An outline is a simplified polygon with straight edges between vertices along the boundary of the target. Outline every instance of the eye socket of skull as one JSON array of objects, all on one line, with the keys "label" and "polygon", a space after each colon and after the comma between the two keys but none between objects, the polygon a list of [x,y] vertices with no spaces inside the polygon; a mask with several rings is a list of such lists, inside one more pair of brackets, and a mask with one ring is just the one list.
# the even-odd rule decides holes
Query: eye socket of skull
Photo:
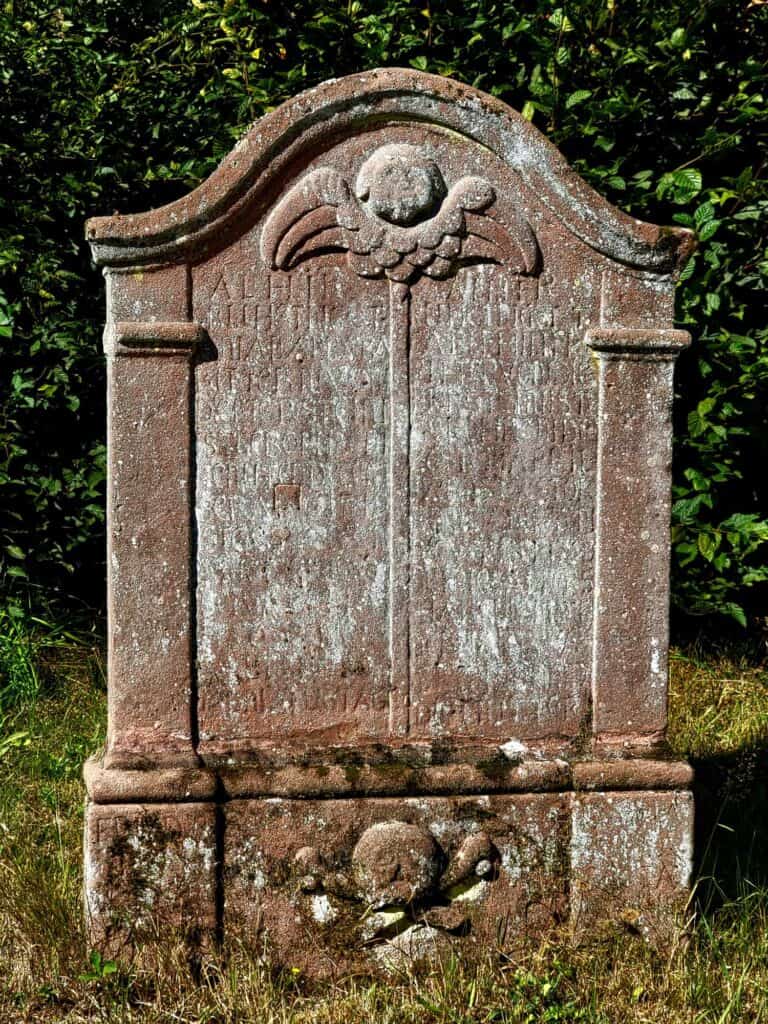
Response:
[{"label": "eye socket of skull", "polygon": [[436,163],[415,146],[404,144],[390,144],[377,149],[363,165],[357,179],[355,192],[359,200],[366,202],[371,212],[386,222],[400,226],[409,226],[434,215],[446,194],[445,182]]}]

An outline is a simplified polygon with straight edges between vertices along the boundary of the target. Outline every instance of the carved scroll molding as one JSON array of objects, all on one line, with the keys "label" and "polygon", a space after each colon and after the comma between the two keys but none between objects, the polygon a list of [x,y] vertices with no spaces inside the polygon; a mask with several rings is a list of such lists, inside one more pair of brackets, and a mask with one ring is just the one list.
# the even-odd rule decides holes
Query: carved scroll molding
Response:
[{"label": "carved scroll molding", "polygon": [[653,273],[670,274],[685,263],[695,244],[691,231],[642,223],[615,209],[578,177],[551,143],[517,112],[495,98],[457,82],[409,69],[385,68],[334,80],[301,94],[260,119],[207,180],[190,194],[162,208],[145,213],[91,219],[86,230],[97,264],[113,266],[161,261],[176,262],[211,245],[228,232],[236,233],[246,211],[271,183],[284,177],[299,154],[322,150],[331,134],[341,137],[357,134],[373,118],[402,123],[426,120],[488,150],[519,174],[524,184],[572,234],[616,262]]}]

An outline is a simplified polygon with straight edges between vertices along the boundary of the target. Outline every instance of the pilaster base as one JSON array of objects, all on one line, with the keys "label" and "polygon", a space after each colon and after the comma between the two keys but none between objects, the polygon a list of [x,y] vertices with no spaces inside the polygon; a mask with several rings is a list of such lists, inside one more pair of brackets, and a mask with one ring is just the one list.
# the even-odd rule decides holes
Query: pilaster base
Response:
[{"label": "pilaster base", "polygon": [[114,956],[129,955],[133,948],[170,931],[181,932],[191,946],[208,946],[217,934],[218,841],[217,810],[213,803],[160,803],[100,805],[90,802],[86,809],[85,834],[85,898],[87,923],[91,945]]}]

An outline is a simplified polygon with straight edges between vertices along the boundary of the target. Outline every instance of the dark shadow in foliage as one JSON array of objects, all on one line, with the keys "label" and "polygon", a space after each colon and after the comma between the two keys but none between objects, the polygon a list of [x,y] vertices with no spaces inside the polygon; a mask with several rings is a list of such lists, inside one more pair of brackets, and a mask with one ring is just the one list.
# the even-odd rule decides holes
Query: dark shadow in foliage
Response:
[{"label": "dark shadow in foliage", "polygon": [[742,749],[732,755],[692,760],[695,771],[694,795],[695,801],[694,858],[694,877],[697,881],[696,901],[698,909],[711,911],[743,894],[750,887],[768,887],[768,750],[764,747]]},{"label": "dark shadow in foliage", "polygon": [[[688,758],[694,769],[695,822],[694,827],[694,878],[696,882],[696,909],[714,910],[744,894],[751,887],[768,887],[768,743],[760,739],[732,751]],[[713,620],[699,619],[699,629],[693,630],[694,618],[680,621],[695,661],[716,664],[721,658],[750,670],[765,668],[765,638],[755,634],[747,640],[744,630],[733,623],[717,621],[718,631]],[[768,675],[763,684],[768,690]]]}]

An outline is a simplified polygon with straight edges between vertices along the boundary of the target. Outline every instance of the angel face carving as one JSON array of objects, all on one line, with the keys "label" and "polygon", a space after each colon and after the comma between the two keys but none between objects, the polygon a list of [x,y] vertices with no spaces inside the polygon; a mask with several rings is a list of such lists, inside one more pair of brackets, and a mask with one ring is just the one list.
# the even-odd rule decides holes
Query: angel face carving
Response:
[{"label": "angel face carving", "polygon": [[527,222],[517,215],[511,231],[487,214],[496,199],[494,188],[479,176],[463,176],[448,189],[438,166],[426,151],[410,144],[387,144],[376,150],[361,166],[353,189],[337,170],[327,167],[316,168],[299,181],[276,206],[266,222],[262,236],[262,255],[273,269],[289,270],[309,256],[329,251],[346,251],[351,268],[360,276],[374,278],[385,276],[395,283],[412,284],[422,275],[445,279],[465,262],[502,262],[518,273],[533,273],[538,257],[537,243]]},{"label": "angel face carving", "polygon": [[378,149],[362,166],[356,182],[355,195],[378,217],[392,225],[409,226],[434,214],[448,191],[437,164],[416,147],[408,144],[389,144]]}]

